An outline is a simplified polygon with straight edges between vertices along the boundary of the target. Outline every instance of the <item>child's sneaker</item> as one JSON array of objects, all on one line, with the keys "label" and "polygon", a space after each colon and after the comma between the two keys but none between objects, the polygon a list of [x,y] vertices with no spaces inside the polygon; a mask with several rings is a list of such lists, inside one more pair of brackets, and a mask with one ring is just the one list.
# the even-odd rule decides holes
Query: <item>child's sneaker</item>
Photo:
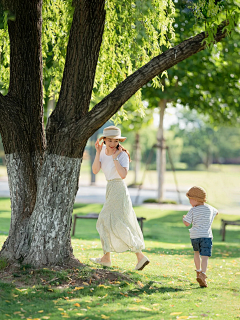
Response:
[{"label": "child's sneaker", "polygon": [[197,272],[197,279],[196,279],[201,287],[206,287],[208,286],[206,280],[207,277],[206,274],[205,274],[202,272]]}]

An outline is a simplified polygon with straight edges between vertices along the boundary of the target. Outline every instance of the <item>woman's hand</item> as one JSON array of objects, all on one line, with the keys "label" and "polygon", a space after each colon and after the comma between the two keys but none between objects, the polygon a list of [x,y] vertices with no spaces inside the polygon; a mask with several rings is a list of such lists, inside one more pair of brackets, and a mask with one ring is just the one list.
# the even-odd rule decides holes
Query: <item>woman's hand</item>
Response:
[{"label": "woman's hand", "polygon": [[103,144],[103,141],[100,145],[99,140],[98,138],[95,144],[96,151],[99,153],[101,152]]},{"label": "woman's hand", "polygon": [[122,148],[120,145],[118,149],[116,149],[116,150],[113,154],[112,156],[114,160],[115,159],[116,159],[118,155],[122,152]]}]

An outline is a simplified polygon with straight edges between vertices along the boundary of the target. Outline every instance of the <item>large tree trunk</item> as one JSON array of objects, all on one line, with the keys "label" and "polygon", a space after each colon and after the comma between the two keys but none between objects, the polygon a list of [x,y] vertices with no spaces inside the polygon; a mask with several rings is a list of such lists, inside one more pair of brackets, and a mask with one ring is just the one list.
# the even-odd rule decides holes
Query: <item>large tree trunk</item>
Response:
[{"label": "large tree trunk", "polygon": [[160,201],[163,199],[164,193],[164,179],[166,167],[166,149],[164,135],[163,120],[164,122],[164,114],[166,107],[167,100],[163,99],[159,101],[159,118],[160,118],[158,130],[157,135],[157,169],[158,185],[157,200]]},{"label": "large tree trunk", "polygon": [[77,158],[73,159],[67,157],[49,154],[45,153],[44,162],[40,176],[38,180],[38,188],[36,203],[34,210],[32,214],[27,235],[27,245],[22,248],[23,263],[33,264],[36,266],[62,264],[67,262],[73,257],[72,252],[70,233],[71,227],[73,206],[78,188],[78,182],[80,170],[81,159]]},{"label": "large tree trunk", "polygon": [[12,211],[9,235],[2,249],[1,255],[6,257],[10,260],[21,259],[20,249],[23,244],[27,231],[28,224],[35,205],[37,189],[37,181],[41,167],[43,154],[45,145],[43,126],[42,91],[42,70],[41,47],[41,0],[37,1],[18,1],[11,1],[10,9],[16,13],[15,21],[9,21],[8,27],[11,44],[10,57],[10,79],[9,90],[7,96],[1,98],[0,104],[1,108],[0,117],[0,130],[5,151],[11,200],[11,211]]},{"label": "large tree trunk", "polygon": [[88,111],[105,20],[104,1],[81,1],[77,3],[74,14],[72,27],[70,35],[62,88],[57,107],[52,114],[47,126],[47,147],[45,143],[43,121],[42,90],[41,28],[41,8],[42,0],[35,1],[29,0],[23,1],[18,0],[9,2],[11,6],[6,8],[16,13],[15,21],[9,21],[9,30],[11,50],[11,70],[9,91],[5,98],[0,94],[0,128],[7,161],[12,214],[9,235],[3,246],[0,255],[11,261],[19,261],[39,267],[45,265],[68,264],[73,258],[70,235],[73,206],[78,186],[78,182],[82,157],[86,143],[92,133],[89,128],[85,128],[84,135],[80,142],[76,141],[74,129],[76,122]]},{"label": "large tree trunk", "polygon": [[[78,181],[82,157],[88,138],[119,110],[122,105],[138,90],[151,79],[165,70],[205,48],[204,40],[207,35],[202,33],[184,42],[178,46],[153,59],[147,64],[130,76],[89,112],[89,106],[105,21],[104,0],[79,0],[73,1],[74,9],[73,21],[70,33],[64,73],[58,103],[48,120],[46,134],[46,143],[43,125],[42,88],[41,20],[41,12],[42,0],[4,0],[5,10],[11,10],[15,15],[15,20],[8,22],[10,41],[10,82],[8,94],[4,97],[0,92],[0,130],[6,156],[10,190],[12,215],[9,235],[3,246],[0,255],[12,261],[20,261],[31,264],[37,267],[67,263],[73,258],[70,238],[71,220],[73,205],[78,186]],[[226,35],[226,31],[222,32],[224,25],[221,25],[216,35],[216,41],[220,41]]]}]

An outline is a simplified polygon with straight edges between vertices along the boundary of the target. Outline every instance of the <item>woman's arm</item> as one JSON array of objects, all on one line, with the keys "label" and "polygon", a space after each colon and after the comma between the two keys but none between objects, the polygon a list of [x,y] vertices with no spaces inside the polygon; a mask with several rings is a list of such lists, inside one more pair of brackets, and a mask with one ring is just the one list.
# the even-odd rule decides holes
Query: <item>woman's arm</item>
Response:
[{"label": "woman's arm", "polygon": [[101,144],[99,144],[99,140],[98,138],[95,144],[96,151],[96,155],[94,161],[92,165],[92,170],[94,174],[96,174],[100,171],[101,167],[100,157],[100,153],[102,149],[103,143]]},{"label": "woman's arm", "polygon": [[113,154],[113,160],[117,171],[121,178],[124,179],[126,178],[128,172],[127,168],[123,167],[122,166],[119,162],[120,161],[115,160],[122,151],[122,149],[120,146],[117,152]]},{"label": "woman's arm", "polygon": [[117,171],[121,178],[124,179],[126,178],[127,174],[128,170],[127,172],[127,168],[122,167],[120,163],[118,162],[120,161],[114,160],[114,163]]}]

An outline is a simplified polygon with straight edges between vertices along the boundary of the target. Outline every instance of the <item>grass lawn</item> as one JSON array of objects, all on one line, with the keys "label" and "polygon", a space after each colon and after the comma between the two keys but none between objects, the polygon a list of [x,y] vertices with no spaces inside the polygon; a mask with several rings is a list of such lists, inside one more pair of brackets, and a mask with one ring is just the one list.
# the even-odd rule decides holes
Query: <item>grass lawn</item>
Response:
[{"label": "grass lawn", "polygon": [[[58,320],[63,318],[76,319],[108,319],[113,320],[144,319],[240,319],[240,227],[228,225],[226,235],[226,242],[222,242],[219,232],[221,219],[238,220],[238,216],[223,215],[219,214],[214,221],[213,228],[214,239],[213,254],[209,261],[208,274],[208,288],[200,288],[195,279],[193,252],[190,244],[188,228],[182,224],[182,215],[186,212],[180,212],[136,207],[135,211],[138,216],[144,216],[148,219],[144,224],[144,233],[146,249],[145,254],[150,258],[151,262],[143,271],[133,271],[136,263],[134,254],[129,252],[118,254],[112,254],[112,268],[105,268],[102,273],[112,272],[118,275],[118,279],[101,280],[101,278],[95,279],[96,266],[89,262],[89,257],[100,257],[102,252],[98,234],[95,228],[96,220],[78,220],[75,235],[72,241],[75,256],[88,266],[79,269],[58,271],[49,269],[37,270],[24,266],[14,275],[9,275],[8,282],[0,282],[0,319],[51,319]],[[0,199],[0,246],[6,238],[10,222],[10,204],[9,199]],[[75,204],[74,213],[83,214],[100,211],[102,206],[95,204],[88,205]],[[80,286],[76,279],[82,280]]]}]

